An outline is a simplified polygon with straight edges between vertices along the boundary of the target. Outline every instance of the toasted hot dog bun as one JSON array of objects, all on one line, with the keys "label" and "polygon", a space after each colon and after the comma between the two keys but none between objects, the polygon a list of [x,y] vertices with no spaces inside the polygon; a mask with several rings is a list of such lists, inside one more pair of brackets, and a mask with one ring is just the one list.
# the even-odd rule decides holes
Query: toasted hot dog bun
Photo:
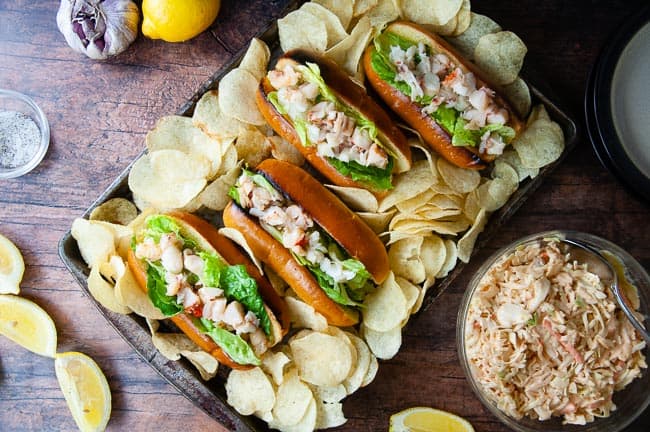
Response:
[{"label": "toasted hot dog bun", "polygon": [[[385,248],[374,232],[354,213],[347,208],[337,197],[301,168],[279,160],[267,159],[257,166],[257,170],[289,198],[303,208],[321,228],[325,230],[350,256],[360,261],[376,283],[381,283],[388,277],[389,271],[388,257]],[[330,299],[325,293],[309,270],[297,262],[288,249],[266,232],[257,221],[234,203],[230,203],[223,212],[224,225],[238,229],[244,235],[255,256],[267,264],[290,285],[299,297],[325,316],[330,324],[340,326],[349,326],[358,322],[358,312],[350,308],[342,306]]]},{"label": "toasted hot dog bun", "polygon": [[[373,43],[364,52],[362,62],[367,79],[378,95],[385,101],[388,106],[421,135],[423,140],[436,152],[452,163],[460,167],[470,169],[483,169],[494,156],[483,154],[478,154],[478,150],[470,147],[460,147],[452,145],[452,137],[429,115],[423,112],[421,107],[410,99],[411,98],[395,88],[381,78],[372,66],[372,56],[376,49]],[[512,127],[518,135],[523,127],[523,123],[506,100],[498,94],[499,88],[489,82],[475,65],[462,58],[448,43],[438,36],[413,23],[407,22],[396,22],[389,25],[384,31],[393,33],[416,43],[420,42],[431,47],[437,52],[444,54],[465,73],[471,72],[475,75],[478,88],[484,86],[495,91],[495,99],[497,103],[508,111],[509,119],[507,125]]]},{"label": "toasted hot dog bun", "polygon": [[[286,305],[269,282],[246,255],[232,242],[227,238],[218,233],[216,229],[206,221],[190,213],[178,212],[172,212],[165,215],[172,217],[180,225],[183,235],[194,240],[202,250],[216,254],[221,257],[229,264],[241,264],[245,266],[248,274],[256,280],[261,295],[265,302],[265,308],[270,319],[273,339],[269,345],[277,344],[288,331],[289,327],[289,316]],[[221,363],[234,369],[251,369],[253,365],[241,365],[232,360],[211,338],[200,331],[194,324],[192,318],[189,314],[183,312],[169,318],[172,322],[202,349],[212,355]],[[129,249],[127,260],[130,268],[137,282],[143,290],[147,292],[147,273],[146,264],[137,258],[133,250]]]},{"label": "toasted hot dog bun", "polygon": [[[379,140],[394,156],[393,174],[408,171],[411,165],[411,152],[405,136],[392,120],[385,110],[380,107],[373,99],[369,97],[364,88],[355,83],[337,64],[330,60],[304,50],[296,50],[286,53],[278,62],[292,62],[298,64],[314,63],[318,65],[323,79],[333,93],[345,104],[353,108],[377,126]],[[309,146],[303,145],[289,117],[280,113],[268,99],[268,94],[276,90],[271,84],[268,78],[264,77],[259,87],[256,98],[258,107],[269,125],[280,135],[296,147],[311,165],[333,183],[340,186],[356,187],[368,189],[367,185],[362,184],[342,174],[333,167],[326,158],[318,155],[315,145]],[[373,191],[381,194],[383,191]]]}]

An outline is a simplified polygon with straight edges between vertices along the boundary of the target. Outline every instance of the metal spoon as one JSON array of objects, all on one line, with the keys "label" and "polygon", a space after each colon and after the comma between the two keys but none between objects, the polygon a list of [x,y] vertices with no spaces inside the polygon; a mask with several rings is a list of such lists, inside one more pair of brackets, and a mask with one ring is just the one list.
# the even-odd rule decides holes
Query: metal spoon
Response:
[{"label": "metal spoon", "polygon": [[[650,333],[646,330],[633,311],[625,294],[621,291],[617,273],[612,264],[604,254],[599,250],[590,245],[582,243],[581,241],[567,238],[558,239],[567,246],[565,251],[576,261],[587,264],[591,272],[599,276],[604,283],[608,284],[617,302],[630,322],[638,332],[644,339],[646,344],[650,346]],[[650,317],[644,316],[644,321],[650,321]]]}]

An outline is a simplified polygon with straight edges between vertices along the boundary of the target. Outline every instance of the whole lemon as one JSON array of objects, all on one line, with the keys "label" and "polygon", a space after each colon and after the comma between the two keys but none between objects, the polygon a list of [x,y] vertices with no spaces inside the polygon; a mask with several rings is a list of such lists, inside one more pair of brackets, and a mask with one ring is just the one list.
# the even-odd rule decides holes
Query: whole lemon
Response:
[{"label": "whole lemon", "polygon": [[161,39],[168,42],[181,42],[193,38],[208,28],[216,18],[220,8],[220,0],[143,0],[142,7],[143,18],[142,33],[152,39]]}]

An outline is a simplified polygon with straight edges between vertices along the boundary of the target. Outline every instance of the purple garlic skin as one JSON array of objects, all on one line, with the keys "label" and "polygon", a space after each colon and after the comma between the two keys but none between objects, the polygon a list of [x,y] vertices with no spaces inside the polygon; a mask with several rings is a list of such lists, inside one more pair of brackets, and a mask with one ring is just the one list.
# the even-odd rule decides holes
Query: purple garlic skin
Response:
[{"label": "purple garlic skin", "polygon": [[76,51],[84,54],[93,59],[102,60],[122,52],[134,41],[138,33],[140,13],[136,4],[130,0],[62,0],[57,15],[57,25],[70,47]]}]

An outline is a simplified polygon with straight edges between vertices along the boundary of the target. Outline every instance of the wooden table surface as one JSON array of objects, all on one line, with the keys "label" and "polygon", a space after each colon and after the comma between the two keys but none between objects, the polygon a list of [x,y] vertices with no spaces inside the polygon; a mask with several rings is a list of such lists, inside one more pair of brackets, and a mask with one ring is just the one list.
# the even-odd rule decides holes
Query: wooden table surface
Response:
[{"label": "wooden table surface", "polygon": [[[114,399],[109,430],[143,431],[148,430],[226,430],[177,392],[136,355],[104,319],[65,268],[57,253],[57,243],[73,222],[144,148],[144,136],[160,116],[174,113],[209,77],[232,59],[262,27],[282,14],[288,1],[223,1],[221,13],[211,29],[189,42],[176,45],[139,37],[125,53],[105,62],[93,61],[70,50],[56,26],[57,1],[0,1],[0,87],[20,91],[33,97],[49,118],[52,132],[51,146],[43,162],[31,173],[18,179],[0,180],[0,232],[14,241],[23,253],[26,265],[21,295],[38,302],[53,318],[58,328],[58,352],[77,350],[94,357],[108,378]],[[465,285],[480,262],[494,250],[523,235],[555,228],[582,230],[602,236],[621,245],[650,270],[650,205],[629,193],[599,162],[584,131],[582,105],[588,73],[609,34],[620,26],[621,20],[646,3],[642,0],[573,1],[475,1],[474,10],[488,15],[520,36],[529,48],[528,55],[582,128],[576,148],[551,175],[430,309],[414,318],[406,330],[401,351],[393,360],[382,362],[375,382],[347,399],[343,407],[350,421],[339,430],[386,430],[389,414],[409,406],[424,405],[456,412],[471,421],[477,431],[507,431],[475,398],[462,374],[455,349],[455,317]],[[0,431],[76,430],[56,381],[52,359],[36,356],[0,337]],[[650,409],[628,431],[650,431]]]}]

